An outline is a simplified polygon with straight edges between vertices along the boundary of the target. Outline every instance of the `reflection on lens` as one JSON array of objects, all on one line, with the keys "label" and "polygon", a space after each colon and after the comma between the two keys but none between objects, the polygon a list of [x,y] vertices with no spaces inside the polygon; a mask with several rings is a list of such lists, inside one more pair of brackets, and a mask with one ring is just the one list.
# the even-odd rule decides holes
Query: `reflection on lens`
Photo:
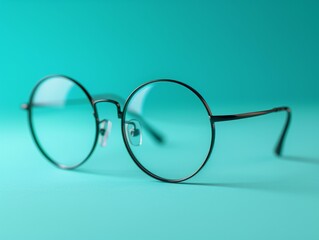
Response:
[{"label": "reflection on lens", "polygon": [[32,97],[31,104],[31,124],[36,141],[44,154],[53,162],[61,167],[65,167],[72,168],[82,163],[89,155],[94,147],[96,135],[96,122],[93,114],[94,110],[87,95],[76,83],[65,77],[59,76],[55,76],[47,79],[39,84]]},{"label": "reflection on lens", "polygon": [[[183,85],[169,81],[159,81],[145,85],[133,94],[125,106],[123,120],[124,126],[122,129],[126,138],[126,145],[135,159],[148,171],[160,178],[173,181],[188,178],[200,169],[209,155],[211,149],[213,129],[210,120],[208,111],[199,97],[192,91]],[[138,140],[143,138],[143,142]]]}]

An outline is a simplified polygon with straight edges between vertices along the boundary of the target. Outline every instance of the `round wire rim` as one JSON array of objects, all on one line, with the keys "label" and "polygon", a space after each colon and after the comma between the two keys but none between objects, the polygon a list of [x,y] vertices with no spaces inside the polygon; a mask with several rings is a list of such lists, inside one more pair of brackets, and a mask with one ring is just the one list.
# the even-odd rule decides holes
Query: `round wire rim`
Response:
[{"label": "round wire rim", "polygon": [[33,139],[36,145],[40,151],[45,157],[47,160],[57,167],[63,169],[74,169],[80,166],[86,162],[90,157],[94,151],[96,147],[98,139],[98,118],[95,118],[95,136],[92,148],[91,149],[87,156],[81,161],[77,164],[70,166],[69,166],[59,163],[52,158],[50,156],[44,149],[41,144],[35,132],[34,126],[32,120],[32,107],[33,99],[39,87],[46,81],[53,78],[58,77],[64,78],[72,82],[80,88],[86,96],[91,105],[94,115],[97,116],[96,108],[93,104],[93,100],[91,96],[85,88],[78,82],[74,79],[64,75],[51,75],[43,78],[39,81],[33,89],[28,103],[30,107],[28,113],[28,119],[29,125]]},{"label": "round wire rim", "polygon": [[164,178],[153,173],[143,166],[135,156],[129,145],[129,141],[126,136],[125,127],[125,118],[128,106],[131,100],[137,92],[141,89],[146,86],[154,83],[165,82],[174,83],[186,88],[194,93],[200,100],[203,104],[207,112],[209,119],[212,115],[211,111],[207,103],[200,93],[195,90],[195,89],[184,83],[180,82],[176,80],[168,79],[160,79],[151,81],[145,83],[136,88],[129,96],[125,102],[122,114],[121,124],[121,128],[123,140],[126,148],[129,154],[137,166],[144,172],[148,175],[158,180],[171,183],[176,183],[184,181],[191,178],[197,174],[206,164],[211,155],[214,144],[215,136],[215,126],[213,122],[211,122],[211,143],[207,154],[205,159],[198,169],[194,171],[195,172],[183,178],[176,179],[172,179]]}]

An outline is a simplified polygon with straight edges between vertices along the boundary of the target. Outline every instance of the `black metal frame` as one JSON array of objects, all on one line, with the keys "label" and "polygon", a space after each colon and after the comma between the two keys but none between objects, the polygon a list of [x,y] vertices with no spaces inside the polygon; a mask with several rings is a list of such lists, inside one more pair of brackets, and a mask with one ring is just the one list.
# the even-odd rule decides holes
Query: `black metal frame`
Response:
[{"label": "black metal frame", "polygon": [[[22,104],[21,108],[28,111],[28,121],[32,136],[34,140],[36,145],[39,149],[40,151],[51,163],[59,168],[64,169],[74,169],[80,166],[87,161],[94,151],[96,147],[98,140],[99,126],[99,122],[97,113],[93,98],[91,96],[85,88],[78,82],[74,79],[73,78],[62,75],[51,75],[45,77],[38,82],[33,89],[30,96],[29,101],[27,104]],[[75,165],[71,166],[67,166],[60,164],[52,159],[49,154],[45,151],[37,137],[35,131],[32,121],[32,108],[33,104],[32,104],[34,96],[36,92],[36,91],[41,84],[47,80],[54,77],[63,77],[69,80],[78,86],[85,94],[91,104],[93,110],[95,115],[96,127],[95,132],[96,132],[94,141],[91,150],[85,159],[79,163]]]},{"label": "black metal frame", "polygon": [[122,134],[123,138],[126,148],[130,155],[133,160],[140,169],[150,176],[158,180],[171,183],[176,183],[184,181],[196,175],[206,164],[211,154],[214,145],[215,137],[215,125],[212,121],[211,124],[211,143],[207,154],[205,159],[200,167],[194,171],[194,173],[189,176],[186,177],[181,179],[169,179],[163,178],[151,172],[144,167],[138,160],[135,156],[131,149],[129,145],[129,143],[125,136],[125,119],[127,108],[129,104],[129,103],[133,97],[139,90],[147,85],[159,82],[168,82],[175,83],[187,88],[188,89],[194,93],[200,100],[203,104],[207,112],[209,119],[212,115],[212,113],[207,103],[203,97],[193,88],[184,83],[175,80],[167,79],[158,79],[160,80],[155,80],[147,82],[143,84],[134,90],[129,96],[125,103],[123,110],[122,125],[121,123],[122,129]]},{"label": "black metal frame", "polygon": [[[291,120],[291,111],[289,107],[279,107],[268,110],[238,114],[214,116],[204,98],[195,89],[184,83],[175,80],[167,79],[162,79],[150,81],[141,85],[132,92],[124,103],[123,110],[121,110],[121,102],[124,102],[121,98],[111,94],[101,95],[94,98],[88,92],[81,84],[72,78],[64,75],[52,75],[44,78],[35,86],[32,92],[28,103],[21,106],[24,109],[28,111],[28,117],[29,125],[34,141],[41,152],[51,163],[60,168],[65,169],[73,169],[78,167],[87,161],[95,149],[98,140],[100,119],[99,118],[97,108],[97,104],[105,102],[114,104],[116,106],[118,119],[121,119],[121,128],[123,140],[127,150],[136,165],[144,172],[150,176],[161,181],[175,183],[187,180],[197,174],[206,164],[211,154],[214,145],[215,137],[215,123],[219,122],[236,120],[260,116],[276,112],[286,111],[287,115],[286,121],[278,142],[275,148],[275,152],[277,156],[281,156],[284,142]],[[156,175],[145,168],[134,155],[130,147],[129,142],[125,134],[125,125],[126,121],[125,117],[128,110],[127,108],[132,98],[139,90],[147,85],[158,82],[168,82],[177,84],[187,88],[197,96],[203,104],[206,110],[211,123],[211,143],[205,159],[200,167],[191,175],[181,179],[167,179]],[[32,102],[37,89],[42,83],[53,77],[62,77],[71,81],[83,90],[91,104],[96,124],[96,132],[94,142],[91,150],[85,159],[80,163],[73,166],[64,166],[54,161],[44,150],[36,136],[32,122]],[[144,121],[146,128],[156,140],[160,143],[164,141],[161,135],[156,132],[153,128]]]},{"label": "black metal frame", "polygon": [[211,116],[211,121],[215,123],[217,122],[228,121],[236,120],[254,117],[260,116],[276,112],[285,111],[287,114],[286,122],[285,123],[284,128],[281,134],[278,142],[275,148],[275,151],[276,155],[281,156],[282,154],[282,150],[284,141],[287,134],[288,128],[290,124],[291,118],[291,109],[288,107],[279,107],[268,110],[260,111],[256,112],[252,112],[240,114],[230,115],[215,116]]}]

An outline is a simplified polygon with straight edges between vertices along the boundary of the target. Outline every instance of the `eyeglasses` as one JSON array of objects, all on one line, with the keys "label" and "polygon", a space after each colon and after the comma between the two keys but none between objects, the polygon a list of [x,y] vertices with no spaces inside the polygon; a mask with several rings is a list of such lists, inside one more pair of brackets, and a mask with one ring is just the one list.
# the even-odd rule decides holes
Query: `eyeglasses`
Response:
[{"label": "eyeglasses", "polygon": [[181,82],[165,79],[151,81],[144,84],[135,89],[126,100],[112,94],[106,94],[91,96],[85,88],[77,81],[69,77],[61,75],[54,75],[43,78],[34,88],[28,103],[21,106],[27,111],[29,124],[34,141],[41,152],[48,160],[56,166],[63,169],[74,169],[86,162],[93,152],[100,138],[100,146],[106,146],[113,123],[108,119],[100,119],[97,109],[97,104],[108,103],[116,105],[117,115],[121,122],[122,137],[127,150],[133,160],[140,169],[153,178],[167,182],[179,182],[189,179],[198,173],[208,161],[213,148],[215,137],[215,123],[225,121],[235,120],[259,116],[276,112],[285,111],[287,115],[285,124],[274,152],[279,156],[282,152],[284,140],[291,120],[291,112],[289,107],[280,107],[262,111],[239,114],[218,116],[212,114],[208,105],[202,96],[193,88]]}]

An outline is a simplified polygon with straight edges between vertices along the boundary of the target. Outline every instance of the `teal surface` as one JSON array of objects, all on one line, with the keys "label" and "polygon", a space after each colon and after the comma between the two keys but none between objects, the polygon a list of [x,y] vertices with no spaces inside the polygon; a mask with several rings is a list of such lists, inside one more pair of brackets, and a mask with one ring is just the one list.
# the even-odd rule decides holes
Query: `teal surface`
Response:
[{"label": "teal surface", "polygon": [[[0,7],[0,99],[0,239],[248,239],[319,239],[319,145],[319,74],[318,69],[319,43],[319,5],[317,1],[81,1],[18,1],[0,0]],[[292,123],[284,150],[285,158],[274,157],[273,149],[284,122],[284,113],[279,113],[253,119],[216,124],[216,142],[211,158],[203,170],[194,178],[182,184],[167,184],[156,181],[147,176],[134,165],[125,148],[114,106],[103,106],[99,111],[114,123],[107,148],[98,147],[89,161],[76,171],[59,170],[46,161],[34,145],[28,127],[26,113],[19,109],[20,104],[27,100],[34,84],[42,77],[54,73],[67,74],[79,80],[92,94],[114,92],[126,98],[135,87],[149,80],[160,78],[173,78],[190,84],[206,98],[214,114],[228,114],[259,110],[285,105],[292,107]]]}]

